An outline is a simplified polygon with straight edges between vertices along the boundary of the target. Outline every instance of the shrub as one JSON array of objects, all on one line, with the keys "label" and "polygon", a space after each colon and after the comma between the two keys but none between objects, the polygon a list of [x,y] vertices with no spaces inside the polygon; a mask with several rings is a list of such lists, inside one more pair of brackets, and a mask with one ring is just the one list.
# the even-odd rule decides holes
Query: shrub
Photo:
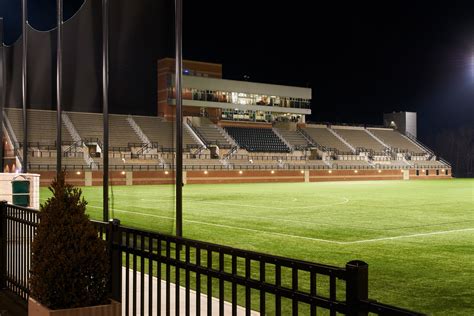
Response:
[{"label": "shrub", "polygon": [[99,305],[108,303],[109,262],[106,242],[99,238],[97,231],[85,213],[87,203],[82,196],[81,190],[65,183],[65,176],[62,172],[52,183],[49,188],[53,195],[40,207],[40,223],[37,229],[37,234],[32,245],[31,278],[30,277],[31,297],[50,309],[60,309]]}]

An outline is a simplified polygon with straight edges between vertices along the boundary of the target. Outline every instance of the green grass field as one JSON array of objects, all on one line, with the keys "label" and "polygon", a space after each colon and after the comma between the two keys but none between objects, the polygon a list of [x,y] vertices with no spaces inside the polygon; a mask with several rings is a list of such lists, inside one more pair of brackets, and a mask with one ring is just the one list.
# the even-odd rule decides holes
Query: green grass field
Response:
[{"label": "green grass field", "polygon": [[[369,265],[369,296],[384,303],[397,305],[435,315],[474,315],[474,179],[458,179],[454,180],[338,182],[318,183],[235,184],[217,185],[188,185],[184,187],[184,233],[185,237],[273,254],[340,266],[353,259],[365,260]],[[170,233],[174,225],[174,188],[170,186],[118,186],[112,188],[113,206],[113,216],[120,219],[124,225]],[[92,219],[101,219],[102,189],[94,187],[83,187],[84,196],[89,203],[88,211]],[[43,200],[50,195],[48,189],[42,189],[41,196]]]}]

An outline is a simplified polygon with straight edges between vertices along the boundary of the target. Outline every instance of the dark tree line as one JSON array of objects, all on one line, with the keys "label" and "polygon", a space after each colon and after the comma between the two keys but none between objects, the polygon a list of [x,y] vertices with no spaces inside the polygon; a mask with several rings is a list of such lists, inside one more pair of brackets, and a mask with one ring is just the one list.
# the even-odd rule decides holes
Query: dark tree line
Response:
[{"label": "dark tree line", "polygon": [[444,130],[439,133],[436,138],[436,152],[443,158],[452,164],[454,177],[474,177],[474,127],[458,127],[460,128],[449,130]]}]

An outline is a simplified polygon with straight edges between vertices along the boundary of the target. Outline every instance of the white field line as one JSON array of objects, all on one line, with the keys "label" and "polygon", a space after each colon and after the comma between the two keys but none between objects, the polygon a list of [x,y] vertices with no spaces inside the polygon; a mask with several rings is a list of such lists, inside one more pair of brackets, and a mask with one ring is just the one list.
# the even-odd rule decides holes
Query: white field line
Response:
[{"label": "white field line", "polygon": [[[288,210],[311,209],[317,209],[323,207],[328,207],[346,204],[351,201],[345,197],[341,197],[343,201],[325,204],[320,204],[305,206],[296,207],[292,206],[287,207],[265,206],[243,204],[223,203],[209,201],[199,200],[194,200],[191,202],[196,202],[205,204],[216,205],[229,206],[242,207],[262,209],[281,210]],[[174,197],[160,197],[160,200],[142,198],[139,200],[149,202],[156,203],[166,199],[174,199]],[[99,202],[101,201],[95,200]],[[184,202],[186,203],[186,199]],[[123,203],[123,201],[120,202]]]},{"label": "white field line", "polygon": [[[307,206],[295,207],[291,206],[287,207],[265,206],[252,205],[242,204],[222,203],[209,201],[197,200],[193,200],[192,202],[204,203],[205,204],[218,205],[229,206],[244,207],[261,209],[282,210],[286,210],[309,209],[316,209],[322,207],[332,206],[345,204],[349,202],[350,200],[344,197],[342,197],[343,201],[327,204],[320,204]],[[157,202],[156,200],[146,199],[140,199],[143,201],[153,202]]]},{"label": "white field line", "polygon": [[[252,218],[259,219],[276,221],[292,223],[323,226],[337,227],[335,226],[344,227],[349,227],[327,223],[316,222],[309,220],[295,220],[277,217],[271,216],[257,216],[253,215],[243,214],[237,216],[232,214],[236,213],[235,212],[223,210],[216,211],[208,210],[199,210],[197,213],[215,214],[220,215],[225,215],[226,217],[239,219],[246,218]],[[362,229],[374,231],[380,231],[384,229],[377,229],[365,227],[356,227]],[[158,202],[158,200],[140,199],[141,201]],[[217,203],[201,201],[194,201],[192,202],[208,203],[217,204]],[[341,204],[346,203],[350,200],[345,198],[348,201],[340,202]],[[333,204],[327,204],[327,206],[339,204],[339,203]],[[161,216],[168,219],[172,217]],[[97,208],[93,206],[87,205],[90,207]],[[112,211],[116,211],[115,207]],[[196,213],[194,210],[190,212]],[[240,206],[246,206],[244,205],[237,205]],[[99,200],[93,200],[99,202]],[[121,212],[126,212],[124,211],[118,211]],[[225,203],[218,203],[221,204]]]},{"label": "white field line", "polygon": [[[399,239],[437,235],[447,234],[459,232],[474,231],[474,228],[469,228],[453,230],[438,231],[426,233],[422,233],[379,238],[351,241],[339,241],[308,237],[296,235],[280,233],[254,229],[238,227],[234,226],[219,224],[202,222],[201,221],[189,220],[184,219],[183,221],[198,224],[232,229],[252,232],[283,237],[294,238],[314,241],[319,242],[329,243],[341,245],[346,245],[362,243],[366,243]],[[133,214],[151,217],[171,219],[175,219],[174,217],[164,216],[124,210],[114,209],[113,211],[117,212]],[[102,207],[87,205],[93,208],[102,209]]]},{"label": "white field line", "polygon": [[[282,237],[294,238],[314,241],[319,242],[336,244],[341,245],[348,245],[353,244],[374,242],[407,238],[419,237],[446,234],[459,232],[474,231],[474,228],[469,228],[453,230],[438,231],[434,232],[413,234],[379,238],[362,240],[350,241],[339,241],[308,237],[296,235],[273,232],[262,230],[252,229],[220,224],[201,222],[202,221],[188,220],[184,219],[183,221],[198,224],[232,229],[236,230],[240,230],[277,236]],[[130,211],[120,210],[115,209],[114,211],[152,217],[171,219],[176,219],[173,217],[156,215]],[[89,206],[90,207],[97,208],[101,209],[101,207]]]},{"label": "white field line", "polygon": [[[273,235],[277,236],[295,238],[321,242],[337,244],[344,244],[344,242],[315,238],[295,235],[273,232],[265,231],[261,230],[246,228],[239,227],[221,224],[201,222],[201,221],[190,220],[182,219],[186,222],[204,225],[231,229],[238,230],[253,232],[263,234]],[[136,215],[140,215],[150,217],[162,218],[171,219],[175,220],[175,217],[163,216],[159,215],[142,213],[138,212],[129,211],[114,209],[113,211],[115,212],[128,213]],[[89,205],[89,207],[95,208],[102,209],[102,207],[93,206]]]},{"label": "white field line", "polygon": [[[306,224],[322,226],[328,226],[335,227],[333,226],[348,227],[346,226],[337,225],[326,223],[316,222],[308,220],[295,220],[277,217],[271,216],[257,216],[253,215],[243,214],[236,216],[232,216],[233,212],[228,212],[225,210],[214,211],[206,210],[199,210],[198,213],[204,213],[211,214],[224,215],[227,217],[240,219],[243,218],[253,218],[258,219],[278,221],[285,222],[302,224]],[[192,201],[196,202],[208,204],[229,205],[227,204],[202,201]],[[326,204],[325,206],[329,206],[347,203],[350,199],[344,198],[346,201],[334,203],[335,204]],[[359,228],[369,230],[380,231],[384,229],[376,229],[364,227],[359,227]],[[141,201],[158,202],[158,200],[140,199]],[[247,206],[245,205],[237,205],[240,206]],[[117,210],[114,207],[113,211]],[[295,209],[294,207],[289,210]],[[88,205],[90,207],[96,207]],[[317,205],[319,206],[323,206],[325,205]],[[286,210],[286,208],[280,208]],[[252,207],[257,207],[255,206],[249,206]],[[169,216],[165,218],[170,218]],[[99,202],[101,201],[95,200]]]},{"label": "white field line", "polygon": [[453,233],[459,232],[474,231],[474,228],[467,228],[463,229],[449,230],[442,231],[438,231],[426,233],[421,233],[408,235],[404,235],[389,237],[376,238],[374,239],[361,240],[346,242],[342,242],[345,244],[352,244],[365,243],[381,241],[392,240],[400,239],[405,238],[421,237],[426,236],[439,235]]}]

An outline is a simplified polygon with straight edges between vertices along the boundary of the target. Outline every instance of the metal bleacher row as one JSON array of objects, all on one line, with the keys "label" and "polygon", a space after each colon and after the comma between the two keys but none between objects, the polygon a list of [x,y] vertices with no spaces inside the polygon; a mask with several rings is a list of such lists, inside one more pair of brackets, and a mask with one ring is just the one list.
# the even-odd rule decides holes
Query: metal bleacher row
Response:
[{"label": "metal bleacher row", "polygon": [[230,136],[243,148],[250,152],[288,152],[291,150],[285,144],[271,129],[265,128],[255,128],[233,127],[226,127],[225,129]]},{"label": "metal bleacher row", "polygon": [[[249,168],[344,168],[441,168],[449,166],[444,161],[440,161],[429,151],[415,141],[392,129],[317,125],[308,124],[289,128],[267,125],[260,128],[243,126],[219,126],[204,118],[200,118],[197,125],[188,119],[183,130],[184,164],[186,169],[228,169],[244,167]],[[175,160],[174,123],[158,117],[117,115],[111,114],[109,118],[109,164],[112,169],[154,169],[172,168]],[[103,114],[93,113],[63,112],[62,140],[63,164],[67,169],[99,169],[103,167],[102,143],[103,139]],[[28,110],[28,156],[29,170],[55,169],[56,160],[56,115],[55,111],[37,110]],[[7,108],[5,112],[5,128],[20,163],[22,155],[23,125],[21,109]],[[218,148],[217,152],[211,150],[211,146]]]},{"label": "metal bleacher row", "polygon": [[334,149],[340,152],[347,153],[353,152],[350,147],[349,147],[342,141],[329,131],[327,127],[323,127],[315,125],[316,126],[307,127],[303,129],[303,130],[309,138],[313,140],[313,142],[328,149]]}]

